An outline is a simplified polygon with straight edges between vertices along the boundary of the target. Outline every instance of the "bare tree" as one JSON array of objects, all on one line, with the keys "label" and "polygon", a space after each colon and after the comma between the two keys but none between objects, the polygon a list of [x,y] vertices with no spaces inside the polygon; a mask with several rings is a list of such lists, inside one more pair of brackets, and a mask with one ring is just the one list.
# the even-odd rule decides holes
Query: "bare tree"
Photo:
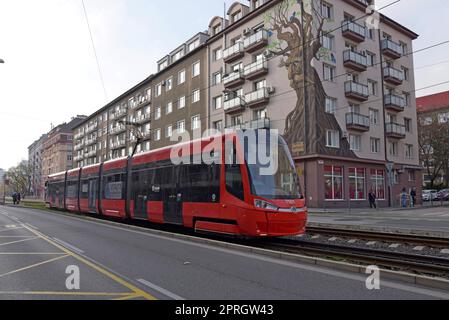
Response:
[{"label": "bare tree", "polygon": [[424,170],[430,181],[429,187],[433,189],[436,187],[436,181],[443,173],[446,186],[448,185],[448,178],[447,176],[449,168],[449,123],[440,122],[436,114],[431,117],[433,122],[429,123],[428,120],[429,116],[419,117],[418,122],[419,141],[420,155]]},{"label": "bare tree", "polygon": [[354,157],[349,147],[349,143],[344,139],[340,149],[326,147],[325,135],[327,129],[339,131],[342,137],[342,131],[334,115],[325,112],[325,104],[326,94],[319,76],[312,64],[314,59],[320,60],[319,52],[322,47],[321,39],[325,19],[321,13],[322,0],[316,0],[284,0],[267,13],[265,18],[266,24],[277,37],[277,40],[272,40],[270,47],[275,56],[281,57],[279,66],[287,69],[291,88],[295,91],[297,98],[295,107],[286,120],[285,138],[290,145],[297,143],[304,143],[304,154],[311,153],[321,153],[341,156]]},{"label": "bare tree", "polygon": [[7,175],[9,181],[10,187],[14,193],[15,192],[22,194],[20,195],[25,195],[29,189],[29,184],[31,172],[30,168],[28,165],[27,161],[22,161],[19,165],[8,170]]}]

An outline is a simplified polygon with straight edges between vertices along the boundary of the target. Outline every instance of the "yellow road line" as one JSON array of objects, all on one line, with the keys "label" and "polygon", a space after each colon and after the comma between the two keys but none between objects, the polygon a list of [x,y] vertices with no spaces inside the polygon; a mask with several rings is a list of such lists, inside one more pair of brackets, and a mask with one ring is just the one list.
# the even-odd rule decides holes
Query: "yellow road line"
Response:
[{"label": "yellow road line", "polygon": [[106,270],[89,261],[77,254],[73,252],[53,241],[50,238],[43,234],[26,226],[23,226],[28,230],[33,233],[37,236],[45,240],[59,249],[76,259],[100,273],[129,289],[139,296],[141,296],[148,300],[156,300],[156,298],[121,278]]},{"label": "yellow road line", "polygon": [[30,238],[19,240],[14,241],[5,243],[1,243],[0,246],[5,246],[11,244],[19,243],[33,240],[39,239],[39,237],[32,237],[34,238]]},{"label": "yellow road line", "polygon": [[134,295],[129,295],[127,296],[114,299],[112,300],[121,301],[128,300],[137,298],[142,297],[136,294],[132,294]]},{"label": "yellow road line", "polygon": [[57,253],[45,252],[39,253],[41,252],[29,252],[31,253],[23,252],[0,252],[0,256],[5,255],[66,255],[66,253],[60,253],[62,252]]},{"label": "yellow road line", "polygon": [[0,274],[0,278],[4,277],[5,276],[13,274],[30,269],[46,264],[62,259],[67,257],[70,256],[66,254],[66,255],[50,259],[39,263],[35,264],[22,268],[15,270],[9,272],[4,274]]},{"label": "yellow road line", "polygon": [[130,296],[130,292],[124,293],[118,293],[96,292],[64,292],[42,291],[27,291],[23,292],[17,291],[18,292],[10,291],[0,291],[0,295],[38,295],[61,296],[98,296],[115,297],[117,296],[125,298]]},{"label": "yellow road line", "polygon": [[0,236],[0,239],[8,238],[6,239],[13,238],[32,238],[35,236]]}]

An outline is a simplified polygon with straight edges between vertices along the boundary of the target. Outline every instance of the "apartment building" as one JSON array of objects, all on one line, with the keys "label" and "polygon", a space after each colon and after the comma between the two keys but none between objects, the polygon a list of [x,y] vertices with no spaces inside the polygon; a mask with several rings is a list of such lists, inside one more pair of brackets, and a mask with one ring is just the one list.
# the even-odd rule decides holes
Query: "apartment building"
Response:
[{"label": "apartment building", "polygon": [[72,118],[70,122],[61,124],[57,126],[47,133],[46,137],[43,141],[42,146],[42,173],[41,190],[43,190],[48,175],[68,170],[73,169],[74,165],[73,160],[73,135],[74,137],[73,129],[87,118],[84,116],[77,116]]},{"label": "apartment building", "polygon": [[44,142],[47,138],[47,134],[41,135],[41,137],[28,147],[28,164],[30,169],[29,184],[28,196],[39,198],[43,197],[44,193],[44,189],[42,183],[43,180],[42,175],[42,167],[44,146]]},{"label": "apartment building", "polygon": [[[449,122],[449,91],[439,93],[417,98],[417,103],[418,121],[421,121],[422,126],[432,126],[436,121],[440,124],[445,124]],[[427,169],[431,171],[438,171],[432,163],[435,163],[433,155],[429,153],[431,156],[429,160],[425,159],[427,155],[423,156],[423,165],[425,169],[423,173],[423,185],[426,186],[430,184],[431,180],[431,176],[429,176]],[[443,185],[449,183],[449,177],[444,168],[439,172],[438,176],[434,181],[434,185]],[[429,161],[430,163],[424,163],[424,161]]]},{"label": "apartment building", "polygon": [[[130,155],[136,146],[137,153],[159,148],[177,143],[171,139],[176,130],[181,133],[188,132],[192,137],[194,131],[207,127],[207,121],[204,115],[207,113],[207,84],[208,78],[206,42],[209,37],[207,33],[200,32],[157,62],[157,73],[152,75],[111,102],[90,116],[75,128],[75,139],[74,150],[76,166],[80,167]],[[136,143],[140,136],[140,143]]]},{"label": "apartment building", "polygon": [[377,16],[378,20],[361,20],[372,1],[350,0],[308,1],[302,6],[297,1],[250,1],[249,6],[236,2],[229,8],[226,19],[214,17],[209,26],[208,54],[210,63],[210,126],[216,128],[263,128],[276,129],[284,135],[292,150],[310,207],[329,207],[338,208],[367,206],[368,192],[374,191],[381,207],[398,204],[401,190],[421,186],[417,131],[417,124],[412,51],[412,41],[418,37],[415,33],[383,15]]}]

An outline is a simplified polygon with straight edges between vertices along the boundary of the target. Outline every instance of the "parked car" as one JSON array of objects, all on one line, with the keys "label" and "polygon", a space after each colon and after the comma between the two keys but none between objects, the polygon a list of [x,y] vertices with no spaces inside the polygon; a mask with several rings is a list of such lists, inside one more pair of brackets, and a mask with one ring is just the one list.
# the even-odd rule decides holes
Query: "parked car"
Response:
[{"label": "parked car", "polygon": [[430,201],[434,201],[438,199],[438,191],[436,190],[423,190],[422,197],[423,201],[427,202]]},{"label": "parked car", "polygon": [[449,201],[449,189],[444,189],[439,192],[438,191],[437,200],[440,201]]}]

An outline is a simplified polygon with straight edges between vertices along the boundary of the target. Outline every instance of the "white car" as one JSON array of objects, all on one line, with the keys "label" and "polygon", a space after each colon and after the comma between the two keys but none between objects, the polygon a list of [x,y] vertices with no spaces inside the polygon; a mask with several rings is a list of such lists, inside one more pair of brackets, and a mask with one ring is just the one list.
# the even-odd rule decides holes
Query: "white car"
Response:
[{"label": "white car", "polygon": [[438,199],[438,191],[436,190],[423,190],[422,197],[423,201],[432,201]]}]

